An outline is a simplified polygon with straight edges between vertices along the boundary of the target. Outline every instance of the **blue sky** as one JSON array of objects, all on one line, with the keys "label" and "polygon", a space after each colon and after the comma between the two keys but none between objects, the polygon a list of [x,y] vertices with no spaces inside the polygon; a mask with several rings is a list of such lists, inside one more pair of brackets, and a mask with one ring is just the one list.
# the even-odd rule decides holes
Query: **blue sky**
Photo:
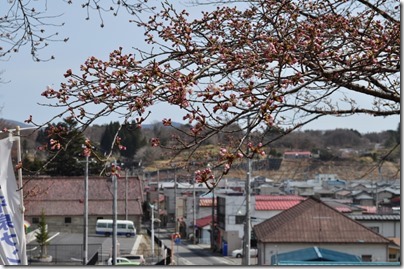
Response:
[{"label": "blue sky", "polygon": [[[139,47],[146,48],[142,30],[136,28],[136,25],[128,22],[130,18],[123,10],[117,18],[110,15],[104,15],[105,28],[100,28],[100,21],[94,12],[90,20],[85,20],[86,15],[85,10],[75,5],[68,5],[60,1],[48,1],[49,9],[52,14],[60,14],[63,10],[64,16],[56,20],[67,24],[62,28],[57,29],[61,37],[69,37],[69,41],[65,43],[61,42],[53,43],[46,49],[41,52],[44,56],[55,55],[56,59],[48,62],[33,62],[28,47],[23,48],[19,53],[13,54],[9,61],[0,61],[1,78],[9,83],[0,84],[0,105],[2,109],[0,113],[0,118],[10,119],[22,122],[32,114],[34,120],[40,123],[47,121],[51,115],[56,114],[57,110],[46,107],[42,107],[37,104],[48,101],[40,96],[48,84],[57,89],[59,84],[64,81],[63,75],[68,68],[78,71],[80,66],[89,56],[95,56],[102,59],[107,59],[110,52],[122,46],[125,52],[133,52],[132,47]],[[396,130],[400,120],[399,116],[383,118],[377,118],[370,116],[353,116],[346,118],[324,118],[308,125],[303,129],[326,130],[340,128],[355,129],[362,133],[390,130]],[[172,107],[168,105],[160,105],[152,111],[152,115],[146,123],[151,123],[159,121],[163,118],[170,118],[174,121],[181,121],[182,115]],[[101,124],[119,120],[118,117],[108,117],[95,123]],[[200,8],[187,8],[195,16],[200,13]]]}]

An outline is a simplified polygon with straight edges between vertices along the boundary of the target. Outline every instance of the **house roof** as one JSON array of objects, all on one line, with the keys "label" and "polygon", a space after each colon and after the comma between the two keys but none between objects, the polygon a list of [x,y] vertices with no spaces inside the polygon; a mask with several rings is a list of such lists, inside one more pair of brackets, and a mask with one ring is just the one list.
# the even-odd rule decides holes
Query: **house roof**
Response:
[{"label": "house roof", "polygon": [[369,214],[374,214],[378,211],[377,210],[376,206],[366,206],[358,205],[357,207],[363,210],[364,212],[362,213]]},{"label": "house roof", "polygon": [[284,155],[303,155],[301,154],[307,155],[311,155],[311,152],[309,151],[286,151],[285,150]]},{"label": "house roof", "polygon": [[306,199],[307,198],[296,195],[256,195],[255,198],[256,201],[301,201]]},{"label": "house roof", "polygon": [[278,255],[273,255],[271,259],[273,261],[270,263],[275,264],[276,262],[287,261],[321,261],[344,262],[361,262],[361,259],[357,256],[350,254],[323,248],[313,247],[302,249],[283,253],[276,254]]},{"label": "house roof", "polygon": [[285,210],[290,208],[301,202],[300,200],[296,200],[292,201],[256,201],[255,206],[255,210],[260,211],[268,211]]},{"label": "house roof", "polygon": [[256,195],[255,198],[255,210],[260,211],[268,211],[285,210],[290,208],[294,206],[302,201],[307,198],[295,195]]},{"label": "house roof", "polygon": [[354,214],[350,215],[350,217],[356,220],[361,220],[376,221],[374,220],[383,221],[399,221],[401,220],[401,216],[398,214]]},{"label": "house roof", "polygon": [[205,217],[204,217],[196,220],[196,226],[199,227],[204,227],[211,224],[212,220],[212,215],[210,215]]},{"label": "house roof", "polygon": [[254,226],[255,233],[258,240],[264,243],[270,242],[273,243],[357,243],[361,242],[372,243],[381,243],[388,244],[389,240],[359,223],[355,221],[315,198],[311,197],[306,200],[289,209],[282,212],[261,223]]},{"label": "house roof", "polygon": [[[202,207],[212,207],[212,198],[200,198],[199,201],[199,206]],[[214,198],[214,203],[216,206],[217,200],[217,198]]]},{"label": "house roof", "polygon": [[[75,216],[82,215],[84,210],[84,177],[45,177],[43,178],[33,178],[29,180],[25,180],[24,195],[28,196],[24,199],[24,203],[26,215],[35,216],[40,216],[43,208],[48,216]],[[106,177],[89,177],[88,182],[88,215],[112,215],[112,205],[113,201],[112,190],[112,183],[108,181]],[[124,178],[117,178],[117,215],[125,214],[125,196],[127,193],[127,206],[129,215],[141,215],[143,198],[140,181],[138,177],[129,177],[126,186]]]}]

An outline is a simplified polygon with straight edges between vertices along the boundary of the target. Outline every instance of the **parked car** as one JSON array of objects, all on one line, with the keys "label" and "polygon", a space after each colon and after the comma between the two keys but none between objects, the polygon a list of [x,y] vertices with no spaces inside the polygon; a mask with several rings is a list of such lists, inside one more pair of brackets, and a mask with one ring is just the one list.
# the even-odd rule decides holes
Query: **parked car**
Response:
[{"label": "parked car", "polygon": [[[243,249],[241,248],[242,249],[237,249],[232,251],[232,257],[240,258],[243,257]],[[250,257],[257,257],[258,253],[258,250],[254,248],[250,248]]]},{"label": "parked car", "polygon": [[133,262],[138,262],[142,265],[144,265],[146,261],[145,260],[143,255],[122,255],[122,257],[127,259]]},{"label": "parked car", "polygon": [[[140,265],[140,262],[130,261],[129,259],[122,257],[117,257],[116,260],[116,265]],[[113,265],[112,260],[112,258],[109,258],[107,262],[108,265]]]}]

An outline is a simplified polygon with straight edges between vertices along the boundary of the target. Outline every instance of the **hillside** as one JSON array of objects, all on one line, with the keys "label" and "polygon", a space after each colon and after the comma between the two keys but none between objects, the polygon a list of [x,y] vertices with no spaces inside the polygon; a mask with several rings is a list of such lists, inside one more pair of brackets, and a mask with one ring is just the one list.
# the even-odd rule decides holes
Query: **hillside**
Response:
[{"label": "hillside", "polygon": [[[313,179],[316,174],[337,174],[339,178],[345,180],[366,179],[370,179],[379,181],[380,179],[387,180],[394,180],[400,178],[400,166],[398,163],[386,162],[382,165],[381,171],[381,175],[379,175],[379,171],[376,163],[364,159],[352,160],[332,161],[326,162],[313,159],[291,159],[293,160],[284,159],[282,162],[279,170],[267,170],[253,171],[253,177],[258,176],[264,176],[278,182],[287,179],[300,180]],[[234,169],[227,177],[229,178],[234,177],[242,179],[246,177],[246,172],[239,169]]]}]

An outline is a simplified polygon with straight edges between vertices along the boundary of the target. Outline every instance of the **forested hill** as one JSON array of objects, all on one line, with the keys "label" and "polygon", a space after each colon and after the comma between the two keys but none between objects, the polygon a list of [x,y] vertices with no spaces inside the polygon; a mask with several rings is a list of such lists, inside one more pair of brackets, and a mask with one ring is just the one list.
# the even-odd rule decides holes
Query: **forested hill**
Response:
[{"label": "forested hill", "polygon": [[[255,175],[263,175],[274,179],[287,178],[311,178],[317,173],[335,173],[345,179],[356,179],[372,175],[373,179],[379,177],[397,178],[400,168],[400,125],[396,130],[389,130],[378,132],[362,134],[355,130],[349,129],[295,131],[274,141],[265,149],[266,153],[265,160],[282,159],[285,152],[290,151],[310,151],[314,157],[309,160],[283,160],[281,166],[277,169],[255,169]],[[169,141],[175,133],[171,128],[165,127],[161,124],[154,124],[137,128],[125,128],[121,134],[122,144],[127,146],[126,151],[114,150],[114,158],[129,163],[142,162],[142,166],[148,171],[153,171],[172,168],[170,161],[173,155],[161,149],[150,147],[148,141],[154,137],[159,137],[161,141]],[[114,122],[104,125],[95,125],[87,129],[84,136],[92,140],[102,155],[109,149],[115,132],[120,124]],[[23,148],[25,163],[32,162],[36,165],[31,170],[37,169],[49,156],[36,150],[44,138],[44,132],[40,137],[34,134],[23,137]],[[221,145],[226,145],[228,137],[218,135],[208,140],[200,148],[197,154],[202,162],[208,162],[210,157],[218,154]],[[236,165],[229,176],[244,177],[245,169],[238,169]],[[14,128],[16,123],[5,120],[0,120],[1,128]],[[187,154],[177,156],[176,162],[187,162]],[[189,126],[176,124],[176,127],[186,130]],[[82,174],[81,164],[71,164],[78,166],[77,172]],[[82,141],[77,141],[78,145],[76,151],[80,151]],[[77,152],[65,154],[68,156],[78,156]],[[378,175],[380,162],[384,165],[380,169],[382,175]]]}]

